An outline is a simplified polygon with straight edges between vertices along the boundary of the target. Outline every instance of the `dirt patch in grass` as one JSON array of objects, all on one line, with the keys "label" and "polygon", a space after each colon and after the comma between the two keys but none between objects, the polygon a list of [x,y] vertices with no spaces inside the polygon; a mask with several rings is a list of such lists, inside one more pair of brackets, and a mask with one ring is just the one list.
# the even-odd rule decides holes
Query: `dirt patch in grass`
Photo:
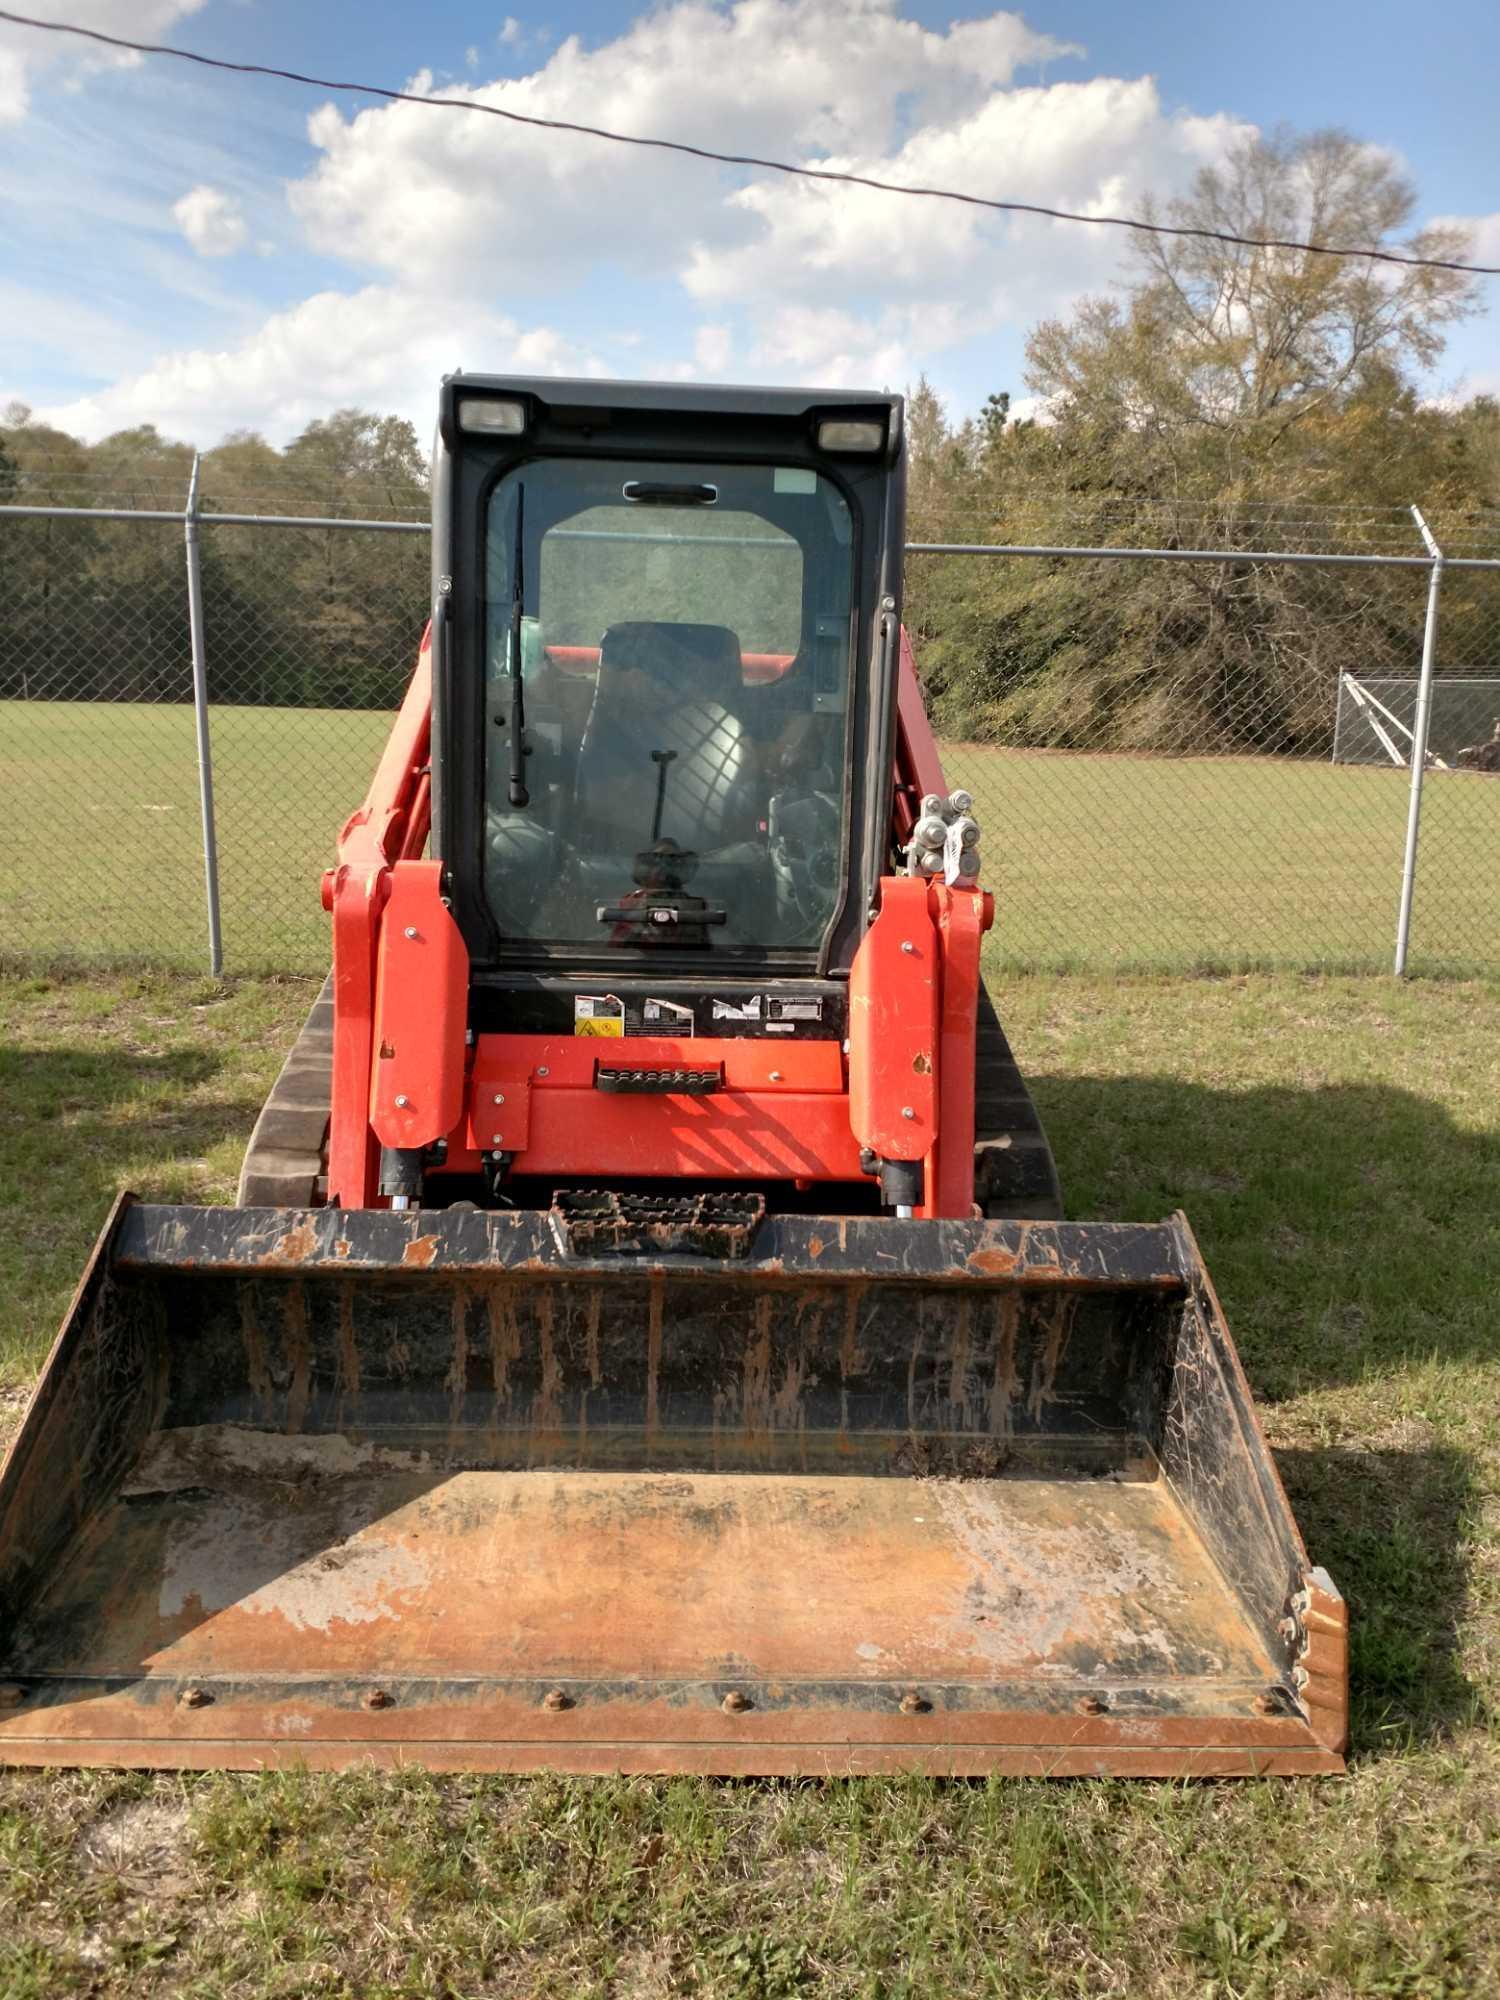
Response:
[{"label": "dirt patch in grass", "polygon": [[189,1894],[194,1880],[187,1857],[189,1806],[186,1797],[150,1797],[124,1803],[101,1816],[86,1829],[78,1845],[82,1865],[123,1885],[136,1894],[165,1899]]}]

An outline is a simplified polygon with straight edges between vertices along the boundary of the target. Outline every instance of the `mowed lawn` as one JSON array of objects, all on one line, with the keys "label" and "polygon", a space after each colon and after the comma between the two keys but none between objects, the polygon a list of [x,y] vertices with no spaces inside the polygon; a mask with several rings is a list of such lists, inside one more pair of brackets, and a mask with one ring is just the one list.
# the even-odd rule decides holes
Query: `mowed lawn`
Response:
[{"label": "mowed lawn", "polygon": [[[193,710],[182,704],[0,702],[0,871],[5,919],[0,960],[117,963],[124,958],[185,968],[208,964],[202,837]],[[212,706],[209,715],[226,966],[240,971],[313,970],[329,961],[329,926],[319,898],[320,873],[332,862],[339,827],[364,797],[392,720],[383,712]]]},{"label": "mowed lawn", "polygon": [[[1052,1133],[1072,1215],[1140,1220],[1184,1206],[1200,1235],[1308,1544],[1346,1593],[1352,1616],[1354,1752],[1347,1779],[1242,1783],[856,1781],[795,1784],[485,1778],[0,1774],[0,1993],[8,2000],[79,1996],[612,1996],[857,1996],[862,2000],[949,1996],[1213,1996],[1213,2000],[1484,1995],[1500,1991],[1500,996],[1494,985],[1248,974],[1197,980],[1113,976],[997,979],[994,994]],[[0,1159],[9,1223],[0,1240],[0,1420],[12,1423],[109,1199],[120,1184],[170,1201],[229,1199],[244,1134],[315,983],[120,975],[0,980]]]},{"label": "mowed lawn", "polygon": [[[1180,759],[1022,751],[952,744],[943,750],[947,780],[972,791],[983,831],[984,877],[1000,904],[989,954],[994,970],[1222,970],[1320,967],[1332,970],[1388,970],[1393,963],[1409,802],[1410,774],[1403,770],[1272,758],[1210,757]],[[1424,786],[1409,970],[1420,972],[1500,972],[1500,776],[1434,771]]]},{"label": "mowed lawn", "polygon": [[[1258,758],[1169,759],[1025,752],[955,745],[944,750],[949,782],[972,790],[984,832],[985,877],[1001,904],[988,962],[999,970],[1388,969],[1394,950],[1408,794],[1404,771]],[[0,961],[118,962],[122,955],[185,969],[206,964],[206,924],[192,710],[183,705],[0,703],[0,878],[5,882]],[[316,970],[327,963],[328,933],[317,890],[343,820],[362,799],[391,721],[385,713],[213,707],[211,720],[227,970]],[[1410,966],[1422,972],[1500,972],[1500,777],[1436,772],[1427,782]]]}]

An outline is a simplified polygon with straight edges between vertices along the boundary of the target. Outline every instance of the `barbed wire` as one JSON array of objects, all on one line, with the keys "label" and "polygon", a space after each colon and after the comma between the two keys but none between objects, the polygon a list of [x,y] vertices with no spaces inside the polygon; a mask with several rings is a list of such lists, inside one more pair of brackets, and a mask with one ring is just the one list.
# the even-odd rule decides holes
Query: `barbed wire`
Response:
[{"label": "barbed wire", "polygon": [[[1087,491],[1065,486],[1032,486],[1005,496],[1006,502],[1070,508],[1075,511],[1129,513],[1150,509],[1200,515],[1273,516],[1280,520],[1335,523],[1343,519],[1383,520],[1404,525],[1410,522],[1409,503],[1324,501],[1304,496],[1272,497],[1248,495],[1221,498],[1157,493],[1129,494]],[[27,426],[15,426],[8,433],[13,443],[19,441],[26,452],[17,469],[23,479],[39,478],[124,491],[129,487],[184,494],[193,448],[182,445],[183,465],[131,471],[120,466],[82,463],[27,444]],[[222,490],[238,495],[284,493],[303,499],[323,495],[374,497],[390,492],[388,481],[354,472],[345,479],[318,479],[292,467],[258,467],[247,484],[227,479]],[[1500,536],[1500,508],[1472,502],[1445,503],[1423,502],[1429,517],[1455,510]],[[977,518],[996,509],[984,503],[970,502],[957,510]],[[424,497],[390,503],[399,511],[413,511],[428,504]],[[215,454],[212,450],[201,455],[205,480],[215,477]]]}]

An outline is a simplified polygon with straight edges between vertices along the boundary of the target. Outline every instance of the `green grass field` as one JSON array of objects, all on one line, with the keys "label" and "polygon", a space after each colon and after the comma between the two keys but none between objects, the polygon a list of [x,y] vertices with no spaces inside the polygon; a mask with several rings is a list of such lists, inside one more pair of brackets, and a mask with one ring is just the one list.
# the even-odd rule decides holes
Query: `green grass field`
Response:
[{"label": "green grass field", "polygon": [[[1393,961],[1409,795],[1405,771],[1266,758],[1161,758],[1021,752],[954,744],[943,751],[946,776],[972,792],[984,832],[985,878],[1000,903],[990,959],[996,971],[1227,971],[1255,969],[1389,970]],[[1500,971],[1500,780],[1480,774],[1436,773],[1426,780],[1409,970],[1427,973]]]},{"label": "green grass field", "polygon": [[[191,708],[181,705],[0,702],[0,787],[8,803],[0,829],[0,877],[6,884],[7,931],[0,952],[5,961],[111,963],[129,960],[187,968],[207,965],[207,928],[194,725]],[[332,862],[338,828],[363,798],[391,723],[385,713],[214,707],[210,719],[226,965],[235,970],[315,970],[329,961],[328,921],[319,899],[319,875]]]},{"label": "green grass field", "polygon": [[[995,996],[1054,1138],[1071,1214],[1139,1220],[1185,1206],[1198,1230],[1308,1544],[1349,1597],[1355,1745],[1345,1780],[1214,1784],[850,1782],[791,1784],[278,1776],[0,1775],[0,1994],[8,2000],[344,1996],[706,1996],[774,2000],[787,1996],[1298,2000],[1380,1995],[1442,2000],[1500,1992],[1500,1133],[1500,988],[1259,974],[1195,980],[1113,977],[999,980]],[[249,1125],[313,984],[120,974],[0,980],[0,1160],[9,1224],[0,1239],[0,1418],[11,1425],[112,1193],[125,1183],[156,1199],[225,1200]]]},{"label": "green grass field", "polygon": [[[994,970],[1387,970],[1393,957],[1407,801],[1404,772],[1268,759],[1160,759],[1032,753],[952,745],[945,754],[949,781],[972,789],[985,832],[986,877],[1001,903],[989,961]],[[8,919],[0,953],[7,962],[118,962],[123,957],[186,968],[205,964],[206,927],[191,710],[135,704],[0,703],[0,855]],[[211,720],[227,969],[312,971],[327,963],[328,934],[317,891],[341,822],[362,798],[389,724],[381,713],[215,707]],[[1436,773],[1427,783],[1411,967],[1420,972],[1500,971],[1500,778]]]}]

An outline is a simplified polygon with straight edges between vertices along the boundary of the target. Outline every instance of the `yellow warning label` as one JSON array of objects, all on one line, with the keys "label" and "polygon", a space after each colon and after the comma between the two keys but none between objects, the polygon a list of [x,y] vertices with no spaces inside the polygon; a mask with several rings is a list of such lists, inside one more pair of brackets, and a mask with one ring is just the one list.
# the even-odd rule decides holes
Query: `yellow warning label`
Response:
[{"label": "yellow warning label", "polygon": [[620,996],[608,995],[574,996],[574,1036],[624,1038],[626,1009]]}]

